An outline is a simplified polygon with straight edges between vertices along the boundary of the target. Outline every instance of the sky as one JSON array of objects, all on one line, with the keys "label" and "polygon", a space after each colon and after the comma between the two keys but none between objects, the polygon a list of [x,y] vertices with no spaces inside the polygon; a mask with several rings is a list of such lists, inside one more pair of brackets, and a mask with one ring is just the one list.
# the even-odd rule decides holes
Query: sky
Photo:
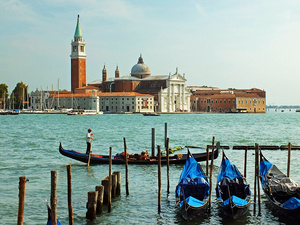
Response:
[{"label": "sky", "polygon": [[115,68],[119,66],[120,76],[128,76],[141,54],[152,75],[163,75],[174,74],[177,67],[180,74],[185,74],[186,86],[207,86],[242,89],[258,88],[266,91],[267,105],[300,105],[300,43],[300,1],[296,0],[275,1],[271,0],[254,0],[250,1],[230,0],[154,0],[150,1],[130,0],[38,0],[0,0],[0,48],[0,82],[8,85],[9,92],[13,91],[17,83],[22,81],[29,86],[29,91],[40,89],[46,90],[71,89],[71,42],[74,37],[77,19],[80,14],[80,22],[83,38],[86,42],[87,83],[102,79],[102,69],[105,64],[109,78],[114,76]]}]

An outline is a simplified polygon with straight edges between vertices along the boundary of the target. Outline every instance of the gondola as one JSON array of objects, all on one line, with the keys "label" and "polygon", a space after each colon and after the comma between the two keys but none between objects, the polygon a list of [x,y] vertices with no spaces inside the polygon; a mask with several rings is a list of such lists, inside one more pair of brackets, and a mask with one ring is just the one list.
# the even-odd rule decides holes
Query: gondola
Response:
[{"label": "gondola", "polygon": [[270,203],[271,203],[273,212],[278,216],[282,216],[284,218],[296,219],[299,220],[300,218],[300,188],[298,184],[284,174],[274,165],[270,162],[260,153],[260,177],[262,185],[262,188]]},{"label": "gondola", "polygon": [[228,217],[235,219],[243,215],[248,211],[248,207],[250,206],[250,202],[251,196],[250,186],[234,164],[232,164],[223,151],[222,160],[217,179],[216,194],[219,207],[222,214]]},{"label": "gondola", "polygon": [[[76,160],[86,163],[88,162],[88,156],[87,154],[71,150],[67,150],[63,148],[61,143],[60,142],[59,148],[59,152],[63,155]],[[146,159],[140,159],[141,155],[137,154],[131,154],[133,155],[128,155],[128,164],[158,164],[158,157],[154,156],[152,156]],[[109,155],[101,155],[91,154],[90,160],[90,164],[109,164]],[[169,163],[172,164],[184,164],[189,155],[186,154],[177,154],[169,157]],[[112,164],[125,164],[124,155],[124,153],[120,153],[112,157]],[[205,153],[198,153],[194,154],[194,157],[196,161],[205,161],[207,157],[206,151]],[[162,156],[161,159],[161,163],[163,164],[167,164],[167,160],[166,156]],[[214,153],[214,158],[215,160],[218,156],[218,148]],[[212,154],[210,152],[209,158],[211,159]]]},{"label": "gondola", "polygon": [[175,195],[176,207],[183,218],[187,220],[191,220],[197,216],[203,215],[207,213],[208,208],[209,204],[208,205],[209,193],[209,184],[208,180],[204,174],[200,164],[196,161],[194,157],[191,156],[186,159],[185,165],[183,169],[177,186],[175,191]]}]

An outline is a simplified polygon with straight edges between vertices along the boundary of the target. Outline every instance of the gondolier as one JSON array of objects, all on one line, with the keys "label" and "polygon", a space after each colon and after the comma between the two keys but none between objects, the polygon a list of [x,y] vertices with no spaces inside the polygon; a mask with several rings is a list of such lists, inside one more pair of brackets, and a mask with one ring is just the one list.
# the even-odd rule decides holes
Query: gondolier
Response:
[{"label": "gondolier", "polygon": [[87,134],[86,135],[86,139],[87,147],[86,154],[89,154],[91,150],[91,146],[93,138],[93,136],[92,138],[93,134],[91,134],[92,129],[89,128]]}]

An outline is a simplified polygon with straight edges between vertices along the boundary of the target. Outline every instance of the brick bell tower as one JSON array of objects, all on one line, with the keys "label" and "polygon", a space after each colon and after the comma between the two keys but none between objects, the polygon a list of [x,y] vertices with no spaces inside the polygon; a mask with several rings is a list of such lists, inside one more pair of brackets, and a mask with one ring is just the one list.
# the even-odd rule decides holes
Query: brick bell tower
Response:
[{"label": "brick bell tower", "polygon": [[81,87],[86,86],[86,62],[85,41],[83,41],[81,29],[79,21],[79,15],[78,15],[76,28],[74,36],[74,39],[71,44],[71,56],[70,54],[71,60],[71,90],[73,93],[75,89]]}]

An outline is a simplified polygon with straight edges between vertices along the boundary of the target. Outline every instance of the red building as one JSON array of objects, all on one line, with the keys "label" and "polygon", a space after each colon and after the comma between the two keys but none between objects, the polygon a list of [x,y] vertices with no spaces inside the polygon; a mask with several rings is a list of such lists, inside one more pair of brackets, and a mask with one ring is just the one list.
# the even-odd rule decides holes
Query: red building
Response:
[{"label": "red building", "polygon": [[189,87],[192,93],[191,100],[191,111],[196,112],[242,112],[261,113],[265,113],[266,111],[265,91],[258,89],[254,88],[250,89],[220,89],[213,87]]},{"label": "red building", "polygon": [[81,29],[79,21],[79,16],[78,14],[77,24],[74,36],[74,39],[71,44],[72,48],[71,49],[71,56],[70,54],[71,60],[71,90],[74,94],[76,88],[80,88],[86,86],[86,62],[85,41],[83,39]]}]

